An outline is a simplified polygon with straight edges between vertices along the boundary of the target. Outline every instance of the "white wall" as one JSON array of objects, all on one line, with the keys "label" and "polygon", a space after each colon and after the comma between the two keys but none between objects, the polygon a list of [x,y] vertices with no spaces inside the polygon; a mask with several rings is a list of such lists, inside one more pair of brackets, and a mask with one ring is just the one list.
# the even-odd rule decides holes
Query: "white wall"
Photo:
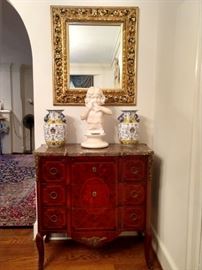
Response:
[{"label": "white wall", "polygon": [[[22,65],[20,70],[21,80],[21,87],[22,105],[22,115],[24,116],[30,114],[34,115],[33,114],[33,110],[34,106],[33,101],[33,81],[32,70],[32,66],[28,65]],[[30,130],[27,128],[23,127],[23,144],[24,150],[25,152],[29,151],[28,152],[34,147],[34,140],[33,133],[34,132],[33,128],[30,135]],[[32,140],[32,145],[30,144],[30,140]]]},{"label": "white wall", "polygon": [[[0,4],[0,99],[3,100],[4,108],[11,111],[10,118],[11,119],[9,135],[5,135],[5,137],[11,135],[11,142],[9,146],[10,152],[15,152],[22,153],[26,148],[27,141],[29,140],[27,135],[23,143],[23,126],[22,119],[24,114],[22,106],[24,103],[22,92],[26,92],[28,89],[32,92],[32,73],[23,73],[21,69],[23,65],[32,66],[32,57],[29,40],[26,30],[20,17],[14,8],[4,0],[2,0]],[[22,87],[25,80],[29,80],[29,87],[26,85],[27,90]],[[32,114],[33,112],[33,105],[32,107]]]},{"label": "white wall", "polygon": [[3,3],[4,2],[0,1],[0,53],[1,51],[0,56],[0,64],[2,61],[2,56],[3,56],[2,52],[3,46],[2,42],[3,38],[2,28],[4,27],[2,27],[3,21]]},{"label": "white wall", "polygon": [[15,65],[11,65],[11,75],[10,73],[11,81],[11,100],[12,120],[12,132],[13,136],[12,137],[12,143],[13,147],[12,151],[15,153],[22,153],[24,149],[23,148],[23,126],[22,119],[23,115],[22,110],[22,101],[21,93],[20,72],[20,65],[18,64],[13,64]]},{"label": "white wall", "polygon": [[[0,1],[0,51],[2,51],[2,1]],[[2,55],[0,52],[0,63],[1,61]]]},{"label": "white wall", "polygon": [[[196,112],[195,103],[195,99],[198,88],[197,73],[198,49],[198,43],[200,24],[200,5],[199,1],[168,1],[159,5],[159,17],[157,43],[156,80],[155,106],[154,109],[154,133],[153,148],[156,154],[155,174],[153,190],[154,210],[153,208],[154,216],[153,224],[159,243],[157,250],[161,262],[164,269],[193,270],[199,269],[193,264],[189,264],[187,257],[195,255],[189,249],[188,245],[189,229],[188,225],[196,221],[196,216],[194,220],[188,220],[191,216],[189,211],[193,211],[196,205],[190,205],[190,187],[195,178],[191,179],[192,173],[192,158],[196,158],[197,152],[193,148],[193,139],[194,117]],[[192,254],[186,253],[188,249]]]},{"label": "white wall", "polygon": [[11,64],[5,64],[0,63],[0,98],[3,102],[4,109],[12,110],[11,109],[11,81],[10,77],[11,69]]},{"label": "white wall", "polygon": [[[70,1],[66,0],[38,1],[32,1],[10,0],[21,16],[26,26],[29,35],[32,48],[33,58],[34,93],[35,115],[35,123],[36,147],[40,146],[44,142],[43,129],[43,118],[46,113],[46,109],[53,108],[52,61],[51,30],[50,5],[93,5],[99,6],[100,5],[131,6],[138,5],[140,8],[139,41],[138,66],[138,103],[137,107],[143,120],[140,135],[140,141],[146,142],[151,145],[152,141],[152,116],[154,97],[155,52],[155,43],[157,16],[156,17],[157,8],[157,4],[140,1]],[[65,107],[60,107],[68,117],[68,142],[82,142],[85,130],[84,125],[81,121],[79,116],[84,107],[63,106]],[[113,107],[113,117],[106,117],[105,128],[107,134],[106,139],[110,142],[118,141],[117,134],[117,122],[116,118],[124,107]],[[126,107],[129,109],[135,107]],[[35,18],[37,13],[37,21]]]},{"label": "white wall", "polygon": [[16,12],[14,8],[8,4],[5,0],[1,0],[1,5],[0,9],[2,14],[1,18],[2,24],[0,24],[1,26],[1,33],[2,37],[1,42],[1,54],[0,63],[6,63],[13,64],[11,63],[20,64],[24,64],[31,65],[32,63],[32,56],[30,52],[30,48],[29,39],[27,34],[23,27],[23,23],[20,17]]},{"label": "white wall", "polygon": [[7,112],[5,113],[0,113],[7,119],[6,122],[8,123],[6,123],[9,127],[8,133],[3,135],[2,142],[2,153],[7,154],[11,153],[12,151],[12,123],[11,106],[11,90],[10,92],[11,86],[10,74],[11,72],[11,65],[7,64],[0,64],[0,99],[3,103],[3,109],[7,108]]}]

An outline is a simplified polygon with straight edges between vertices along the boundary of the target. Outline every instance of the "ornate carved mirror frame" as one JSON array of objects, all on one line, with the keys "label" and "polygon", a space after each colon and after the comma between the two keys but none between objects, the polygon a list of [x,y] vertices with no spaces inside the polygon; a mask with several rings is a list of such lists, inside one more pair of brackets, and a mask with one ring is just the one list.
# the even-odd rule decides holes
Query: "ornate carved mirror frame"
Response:
[{"label": "ornate carved mirror frame", "polygon": [[102,89],[106,98],[106,105],[136,105],[136,90],[137,92],[136,79],[137,43],[137,31],[138,7],[75,7],[55,6],[51,6],[53,51],[53,74],[54,96],[54,105],[83,105],[86,93],[86,89],[69,89],[69,55],[67,43],[68,39],[67,24],[72,23],[80,23],[113,24],[121,23],[122,27],[122,87],[119,89]]}]

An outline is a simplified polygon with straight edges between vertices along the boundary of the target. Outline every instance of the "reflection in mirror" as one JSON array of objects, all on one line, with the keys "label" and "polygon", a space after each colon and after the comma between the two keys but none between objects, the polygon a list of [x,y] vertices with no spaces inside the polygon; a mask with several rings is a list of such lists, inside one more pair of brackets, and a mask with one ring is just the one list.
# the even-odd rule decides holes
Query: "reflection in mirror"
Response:
[{"label": "reflection in mirror", "polygon": [[110,24],[87,24],[83,23],[81,24],[67,24],[69,36],[67,47],[69,46],[69,62],[70,83],[69,88],[88,88],[91,86],[102,88],[121,89],[122,53],[122,44],[121,33],[122,29],[121,24],[114,25]]}]

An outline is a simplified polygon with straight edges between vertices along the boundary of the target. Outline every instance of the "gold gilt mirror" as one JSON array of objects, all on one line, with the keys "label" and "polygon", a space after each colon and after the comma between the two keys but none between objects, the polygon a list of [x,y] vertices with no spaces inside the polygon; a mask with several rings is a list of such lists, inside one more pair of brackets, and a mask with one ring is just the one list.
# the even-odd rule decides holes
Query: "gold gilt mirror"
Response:
[{"label": "gold gilt mirror", "polygon": [[53,73],[54,95],[54,105],[83,105],[87,89],[92,86],[101,88],[106,98],[106,105],[136,105],[136,93],[137,89],[136,84],[137,38],[137,29],[138,7],[75,7],[51,6],[53,45]]}]

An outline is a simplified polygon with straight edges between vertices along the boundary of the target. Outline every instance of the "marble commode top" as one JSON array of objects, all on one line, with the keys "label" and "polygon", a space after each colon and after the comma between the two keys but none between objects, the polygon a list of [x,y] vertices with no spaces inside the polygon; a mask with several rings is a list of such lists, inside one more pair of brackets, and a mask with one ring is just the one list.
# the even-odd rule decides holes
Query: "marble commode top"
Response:
[{"label": "marble commode top", "polygon": [[56,148],[51,148],[46,145],[43,145],[34,151],[35,156],[36,155],[46,155],[71,156],[119,156],[124,155],[122,156],[129,155],[144,155],[153,154],[153,152],[146,144],[142,144],[138,143],[139,144],[132,145],[114,144],[110,144],[107,148],[99,149],[90,149],[82,148],[80,144],[66,144],[65,146]]}]

